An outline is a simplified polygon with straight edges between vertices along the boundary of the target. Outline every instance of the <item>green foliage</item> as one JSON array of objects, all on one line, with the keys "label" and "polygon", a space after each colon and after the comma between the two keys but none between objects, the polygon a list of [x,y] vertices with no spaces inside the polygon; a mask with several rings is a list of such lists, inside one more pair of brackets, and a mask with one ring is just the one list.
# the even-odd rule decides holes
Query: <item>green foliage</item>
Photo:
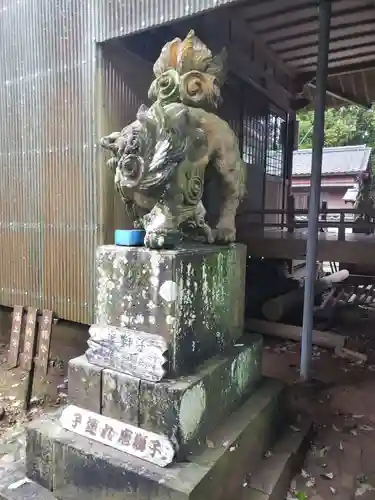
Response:
[{"label": "green foliage", "polygon": [[[327,109],[325,116],[325,146],[331,147],[335,146],[358,145],[366,145],[375,149],[375,113],[372,109],[368,110],[355,106],[348,106],[335,109]],[[296,118],[299,120],[300,134],[299,139],[300,141],[299,148],[304,149],[312,147],[312,139],[314,115],[313,111],[301,111]]]},{"label": "green foliage", "polygon": [[296,492],[295,495],[295,499],[298,500],[308,500],[308,498],[306,494],[307,493],[301,492]]}]

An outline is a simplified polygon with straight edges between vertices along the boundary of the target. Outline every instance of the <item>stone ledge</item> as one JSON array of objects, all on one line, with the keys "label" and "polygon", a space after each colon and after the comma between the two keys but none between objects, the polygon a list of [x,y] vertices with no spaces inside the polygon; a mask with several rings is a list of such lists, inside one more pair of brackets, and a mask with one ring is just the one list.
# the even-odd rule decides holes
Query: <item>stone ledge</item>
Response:
[{"label": "stone ledge", "polygon": [[238,487],[245,473],[251,468],[255,469],[256,464],[268,448],[279,417],[279,405],[283,387],[280,382],[268,379],[264,381],[256,392],[209,437],[209,445],[202,453],[190,456],[188,462],[174,464],[164,469],[86,439],[62,429],[57,420],[50,417],[31,424],[28,429],[27,464],[27,474],[29,478],[38,481],[43,477],[43,482],[48,485],[58,499],[103,500],[111,499],[118,500],[125,498],[143,500],[169,498],[175,500],[205,500],[210,497],[220,500],[224,499],[223,493]]},{"label": "stone ledge", "polygon": [[295,427],[299,429],[298,432],[289,426],[278,441],[277,441],[272,450],[272,455],[268,458],[263,459],[259,467],[251,476],[247,485],[241,489],[239,496],[239,500],[278,500],[285,497],[292,479],[302,464],[308,446],[312,428],[312,424],[310,419],[306,418],[299,423],[295,423]]},{"label": "stone ledge", "polygon": [[33,481],[29,480],[25,481],[25,464],[23,460],[9,464],[9,466],[0,468],[0,500],[56,500],[56,498],[50,491]]},{"label": "stone ledge", "polygon": [[[165,434],[180,446],[178,457],[183,459],[194,447],[204,445],[207,433],[213,429],[253,391],[261,379],[262,337],[256,334],[243,336],[226,356],[212,358],[201,365],[197,370],[196,374],[155,383],[141,380],[109,369],[104,369],[99,372],[94,371],[94,383],[90,383],[85,355],[72,361],[68,373],[74,373],[74,384],[69,380],[69,387],[74,385],[74,399],[69,401],[75,405],[104,415],[158,434]],[[92,407],[101,408],[101,411],[93,410]],[[101,378],[97,380],[98,372]]]}]

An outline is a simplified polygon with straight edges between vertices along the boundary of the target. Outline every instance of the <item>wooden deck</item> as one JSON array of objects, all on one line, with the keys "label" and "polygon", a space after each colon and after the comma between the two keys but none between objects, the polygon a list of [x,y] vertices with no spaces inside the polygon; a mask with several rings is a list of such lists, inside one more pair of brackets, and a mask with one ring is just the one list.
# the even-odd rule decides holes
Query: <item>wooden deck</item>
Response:
[{"label": "wooden deck", "polygon": [[[249,230],[246,235],[242,230],[239,236],[240,241],[247,243],[249,254],[255,257],[276,258],[280,258],[302,260],[306,255],[307,229],[296,229],[293,233],[289,233],[286,229],[269,229]],[[345,240],[339,240],[337,234],[329,232],[320,232],[318,238],[318,261],[331,261],[344,263],[374,265],[375,263],[375,234],[368,235],[359,233],[350,233],[345,235]]]}]

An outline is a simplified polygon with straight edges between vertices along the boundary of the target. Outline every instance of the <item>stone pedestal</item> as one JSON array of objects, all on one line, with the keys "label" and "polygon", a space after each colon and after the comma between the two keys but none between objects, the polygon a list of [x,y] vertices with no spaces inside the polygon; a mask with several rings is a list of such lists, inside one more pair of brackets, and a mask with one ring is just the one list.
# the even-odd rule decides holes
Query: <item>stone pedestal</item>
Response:
[{"label": "stone pedestal", "polygon": [[134,248],[111,246],[98,247],[97,256],[97,290],[96,323],[100,325],[109,325],[128,328],[133,331],[159,335],[167,342],[169,355],[168,371],[170,375],[175,376],[191,372],[193,368],[216,353],[221,351],[242,335],[244,323],[244,298],[246,267],[246,250],[244,245],[219,246],[199,245],[191,245],[179,249],[156,251],[145,248]]},{"label": "stone pedestal", "polygon": [[243,334],[244,307],[245,249],[241,244],[226,247],[193,246],[171,251],[152,251],[142,248],[102,247],[98,249],[97,322],[90,330],[89,350],[84,355],[69,362],[69,405],[60,418],[53,418],[31,425],[28,434],[27,469],[28,476],[52,491],[60,499],[81,498],[199,498],[220,494],[225,482],[234,485],[251,459],[251,455],[264,452],[278,417],[281,384],[261,380],[262,336]]}]

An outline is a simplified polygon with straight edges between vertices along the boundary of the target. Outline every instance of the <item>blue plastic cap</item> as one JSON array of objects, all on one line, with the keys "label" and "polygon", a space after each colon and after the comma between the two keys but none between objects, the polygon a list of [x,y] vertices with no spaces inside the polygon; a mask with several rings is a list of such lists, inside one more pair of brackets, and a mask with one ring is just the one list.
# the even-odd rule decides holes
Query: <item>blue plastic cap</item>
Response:
[{"label": "blue plastic cap", "polygon": [[145,230],[115,230],[115,245],[122,246],[144,246]]}]

